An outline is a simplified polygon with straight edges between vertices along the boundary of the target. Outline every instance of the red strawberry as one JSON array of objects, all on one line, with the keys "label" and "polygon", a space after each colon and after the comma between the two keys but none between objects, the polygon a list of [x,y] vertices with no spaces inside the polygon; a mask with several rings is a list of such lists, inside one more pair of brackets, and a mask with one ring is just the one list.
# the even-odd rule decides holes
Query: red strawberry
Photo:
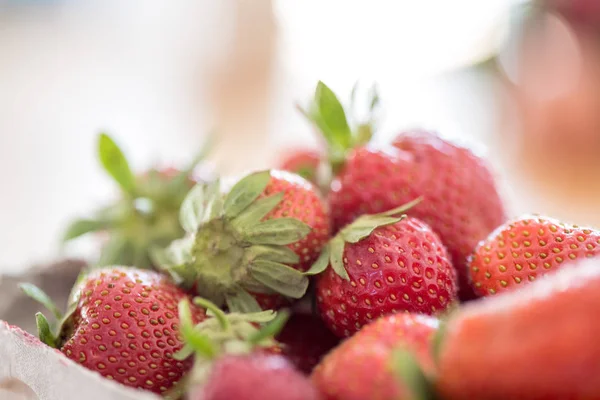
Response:
[{"label": "red strawberry", "polygon": [[235,355],[225,356],[217,360],[212,368],[205,385],[191,394],[188,398],[192,400],[228,400],[232,399],[249,400],[320,400],[319,394],[308,378],[295,369],[292,364],[283,357],[278,355],[256,353],[247,355]]},{"label": "red strawberry", "polygon": [[450,262],[445,248],[435,233],[424,223],[412,217],[391,217],[405,210],[401,208],[380,215],[365,215],[340,231],[309,273],[318,273],[330,265],[318,278],[316,291],[317,303],[324,321],[335,334],[342,337],[351,335],[376,318],[387,314],[403,311],[431,314],[446,310],[456,298],[456,273]]},{"label": "red strawberry", "polygon": [[437,385],[441,398],[449,400],[458,399],[558,399],[600,399],[600,345],[598,341],[600,334],[600,321],[596,318],[600,305],[600,266],[597,260],[589,260],[570,268],[563,269],[517,291],[469,304],[449,319],[437,345],[438,374]]},{"label": "red strawberry", "polygon": [[281,332],[275,339],[281,344],[282,354],[287,358],[302,372],[309,374],[320,361],[322,357],[339,343],[339,339],[324,325],[321,319],[311,314],[294,314],[286,324]]},{"label": "red strawberry", "polygon": [[316,184],[317,173],[321,159],[321,155],[318,151],[310,149],[299,149],[286,153],[279,163],[279,169],[295,173]]},{"label": "red strawberry", "polygon": [[555,270],[572,261],[586,257],[592,257],[600,253],[600,232],[587,228],[564,224],[554,219],[536,216],[525,216],[506,223],[498,228],[479,244],[469,262],[469,275],[477,294],[484,296],[501,292],[524,285],[549,272]]},{"label": "red strawberry", "polygon": [[391,209],[418,197],[423,197],[422,203],[411,209],[408,214],[425,222],[438,234],[448,249],[459,275],[461,298],[466,299],[473,297],[466,274],[466,258],[480,241],[505,220],[505,213],[491,173],[485,161],[466,149],[452,144],[433,133],[421,131],[405,132],[396,137],[392,145],[377,148],[372,146],[361,146],[360,135],[349,128],[343,108],[331,90],[320,82],[315,98],[316,110],[311,118],[316,121],[328,143],[333,169],[337,174],[331,185],[329,199],[335,232],[362,214],[377,213]]},{"label": "red strawberry", "polygon": [[[192,388],[187,398],[208,400],[231,399],[288,399],[292,400],[299,399],[318,400],[318,393],[309,380],[301,374],[283,357],[276,353],[279,349],[273,338],[281,329],[288,317],[287,312],[266,311],[254,313],[234,313],[226,314],[213,303],[201,298],[195,298],[194,302],[210,311],[215,316],[194,326],[188,301],[182,301],[179,305],[179,315],[182,335],[187,344],[184,350],[178,354],[178,358],[186,358],[195,353],[195,365],[188,379],[188,385]],[[267,324],[259,329],[259,323]]]},{"label": "red strawberry", "polygon": [[193,170],[205,154],[203,150],[186,169],[181,171],[171,168],[157,170],[153,169],[138,176],[134,176],[124,155],[117,145],[109,136],[103,134],[99,136],[98,149],[99,157],[104,168],[120,187],[122,192],[120,198],[116,203],[98,210],[92,219],[80,219],[73,222],[66,231],[64,240],[71,240],[88,233],[95,232],[105,232],[107,241],[103,244],[98,264],[106,266],[115,265],[129,265],[145,268],[152,267],[149,251],[156,246],[165,246],[183,234],[178,219],[178,210],[185,196],[194,184]]},{"label": "red strawberry", "polygon": [[420,368],[430,373],[433,371],[433,361],[429,351],[432,334],[436,331],[438,320],[427,316],[411,314],[398,314],[382,318],[369,325],[328,354],[312,373],[312,380],[324,396],[324,400],[383,400],[412,399],[413,386],[416,382],[409,380],[403,380],[401,372],[394,370],[394,351],[409,351],[413,353]]},{"label": "red strawberry", "polygon": [[[171,388],[191,366],[191,361],[177,361],[172,356],[184,346],[178,331],[179,320],[176,304],[187,296],[167,278],[159,273],[130,268],[118,267],[94,271],[85,277],[73,290],[74,302],[65,318],[41,291],[29,285],[23,287],[26,292],[44,303],[58,318],[63,320],[61,331],[57,336],[52,335],[46,320],[39,312],[36,316],[41,340],[63,352],[67,357],[107,378],[112,379],[125,385],[161,393]],[[195,307],[192,311],[194,320],[198,322],[206,318],[205,310]]]},{"label": "red strawberry", "polygon": [[156,261],[186,285],[195,288],[198,294],[211,300],[219,306],[226,304],[231,311],[256,311],[260,309],[259,304],[266,308],[277,308],[288,298],[296,299],[303,296],[308,286],[308,278],[303,274],[317,257],[329,237],[329,219],[326,207],[313,185],[299,176],[288,172],[276,171],[264,171],[251,174],[238,181],[223,199],[219,181],[206,185],[199,185],[192,190],[182,205],[180,219],[187,234],[185,238],[175,241],[167,250],[155,252]]}]

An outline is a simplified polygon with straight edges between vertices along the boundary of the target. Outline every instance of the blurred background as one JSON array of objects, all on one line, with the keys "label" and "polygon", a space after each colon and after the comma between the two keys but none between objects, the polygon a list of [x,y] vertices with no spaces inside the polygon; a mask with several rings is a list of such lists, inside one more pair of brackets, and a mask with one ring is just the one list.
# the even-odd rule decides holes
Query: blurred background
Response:
[{"label": "blurred background", "polygon": [[96,136],[102,130],[114,135],[138,171],[153,165],[176,165],[187,162],[211,130],[217,131],[218,145],[210,159],[219,171],[227,174],[271,165],[286,147],[317,145],[312,131],[294,107],[294,102],[307,103],[319,78],[346,97],[357,80],[367,85],[378,82],[383,108],[377,139],[386,140],[405,128],[428,127],[471,146],[492,162],[512,214],[537,212],[585,225],[600,226],[596,203],[600,193],[600,90],[600,2],[595,0],[547,0],[536,3],[506,0],[381,0],[361,1],[339,0],[200,0],[171,2],[145,1],[0,0],[0,272],[14,272],[60,256],[59,238],[68,222],[112,198],[115,188],[99,166],[95,152]]}]

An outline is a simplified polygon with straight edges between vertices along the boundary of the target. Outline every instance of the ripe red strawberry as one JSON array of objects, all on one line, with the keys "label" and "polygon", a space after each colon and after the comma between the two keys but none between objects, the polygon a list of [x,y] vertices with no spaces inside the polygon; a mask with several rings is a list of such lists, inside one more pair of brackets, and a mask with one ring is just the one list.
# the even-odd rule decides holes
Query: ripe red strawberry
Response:
[{"label": "ripe red strawberry", "polygon": [[405,132],[397,136],[391,145],[379,147],[365,146],[360,135],[349,128],[344,110],[333,92],[320,82],[315,101],[316,109],[311,117],[317,123],[327,141],[333,170],[337,173],[331,185],[329,196],[334,231],[338,230],[361,215],[382,212],[399,206],[421,196],[423,201],[409,211],[408,215],[421,219],[437,233],[447,248],[459,275],[460,296],[463,300],[474,297],[466,275],[466,258],[480,241],[505,220],[504,208],[494,183],[493,177],[485,161],[466,149],[455,145],[430,132],[420,131]]},{"label": "ripe red strawberry", "polygon": [[309,379],[296,370],[290,362],[280,355],[255,353],[247,355],[233,355],[225,356],[215,361],[205,385],[191,394],[188,398],[192,400],[228,400],[232,399],[255,400],[320,400],[319,393],[311,383]]},{"label": "ripe red strawberry", "polygon": [[318,278],[316,291],[317,301],[321,315],[328,326],[336,335],[342,337],[351,335],[376,318],[388,314],[403,311],[432,314],[446,310],[456,299],[457,288],[456,273],[450,262],[445,248],[435,233],[424,223],[412,217],[391,217],[405,210],[401,208],[379,215],[364,215],[339,232],[309,273],[317,273],[327,268]]},{"label": "ripe red strawberry", "polygon": [[301,176],[311,182],[316,183],[317,173],[322,156],[318,151],[310,149],[298,149],[285,154],[284,156],[280,161],[278,165],[279,169],[295,173]]},{"label": "ripe red strawberry", "polygon": [[600,322],[596,316],[600,307],[600,266],[598,260],[593,259],[546,276],[520,290],[469,304],[450,318],[440,336],[437,347],[438,372],[437,387],[442,399],[549,399],[600,399],[600,346],[598,339],[600,332]]},{"label": "ripe red strawberry", "polygon": [[124,155],[117,145],[109,136],[103,134],[99,136],[98,149],[99,157],[106,172],[114,179],[121,189],[120,198],[113,204],[95,212],[93,218],[75,220],[65,232],[64,240],[71,240],[91,232],[100,232],[106,235],[106,241],[102,247],[98,264],[103,266],[118,265],[129,265],[141,268],[152,268],[149,250],[156,246],[165,246],[183,234],[178,219],[179,208],[185,196],[194,184],[193,170],[204,155],[203,150],[188,167],[181,171],[173,168],[159,169],[152,169],[138,176],[134,176]]},{"label": "ripe red strawberry", "polygon": [[469,262],[468,271],[476,293],[482,296],[498,293],[524,285],[549,272],[555,270],[572,261],[586,257],[592,257],[600,253],[600,232],[593,229],[564,224],[554,219],[537,216],[524,216],[518,219],[506,223],[498,228],[479,244]]},{"label": "ripe red strawberry", "polygon": [[226,304],[231,311],[256,311],[260,309],[259,304],[266,308],[277,308],[288,298],[295,299],[303,297],[308,285],[308,278],[303,274],[317,257],[329,237],[329,219],[326,207],[313,185],[298,175],[281,171],[265,171],[251,174],[238,181],[223,198],[219,181],[206,185],[199,185],[194,188],[183,203],[179,217],[188,236],[174,242],[164,251],[156,251],[156,261],[186,285],[194,288],[200,296],[208,298],[219,306]]},{"label": "ripe red strawberry", "polygon": [[420,368],[429,373],[433,372],[434,366],[429,349],[432,335],[436,330],[439,321],[431,317],[407,313],[384,317],[369,325],[328,354],[312,373],[312,380],[323,395],[325,400],[389,400],[418,398],[412,396],[414,381],[402,379],[401,372],[395,370],[394,351],[409,351],[413,353]]},{"label": "ripe red strawberry", "polygon": [[[226,314],[213,303],[205,299],[195,297],[194,302],[210,311],[215,316],[194,326],[189,307],[189,302],[184,300],[179,305],[179,317],[181,321],[181,331],[186,344],[185,348],[177,355],[177,359],[185,359],[195,353],[195,364],[187,382],[190,389],[187,398],[192,400],[247,399],[274,399],[307,400],[318,399],[318,393],[309,380],[297,371],[292,364],[278,353],[279,348],[273,338],[280,331],[289,316],[286,311],[274,312],[270,310],[254,313],[234,313]],[[261,322],[266,324],[260,327]]]},{"label": "ripe red strawberry", "polygon": [[[74,300],[67,315],[63,317],[58,310],[40,290],[28,285],[23,287],[26,292],[44,303],[62,322],[59,335],[52,335],[45,317],[38,312],[36,316],[41,340],[47,344],[60,349],[67,357],[91,370],[98,372],[103,376],[128,386],[161,393],[171,388],[191,368],[191,361],[177,361],[172,356],[183,347],[183,343],[178,331],[179,319],[177,311],[177,302],[188,297],[163,274],[131,268],[118,267],[93,271],[75,286],[72,296]],[[199,322],[207,317],[203,309],[194,306],[192,312],[194,321]]]},{"label": "ripe red strawberry", "polygon": [[281,353],[288,359],[302,372],[309,374],[320,361],[323,356],[338,344],[340,340],[326,327],[321,319],[314,315],[310,314],[294,314],[286,324],[280,333],[276,338],[277,342],[281,344]]}]

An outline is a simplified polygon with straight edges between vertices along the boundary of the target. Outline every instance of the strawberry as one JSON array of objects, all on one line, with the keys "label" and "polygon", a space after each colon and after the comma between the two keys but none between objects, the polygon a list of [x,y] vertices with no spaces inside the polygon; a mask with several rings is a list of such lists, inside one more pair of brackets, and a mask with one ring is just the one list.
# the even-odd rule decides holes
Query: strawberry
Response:
[{"label": "strawberry", "polygon": [[499,227],[477,246],[473,255],[469,260],[468,271],[475,291],[482,296],[503,292],[524,285],[549,272],[558,269],[574,260],[597,255],[600,251],[600,232],[593,229],[564,224],[554,219],[545,217],[528,215],[506,223]]},{"label": "strawberry", "polygon": [[68,241],[92,232],[101,232],[106,234],[106,242],[102,247],[98,264],[102,266],[119,265],[130,265],[142,268],[152,268],[149,250],[156,246],[165,246],[184,233],[178,222],[178,210],[186,194],[196,182],[192,175],[194,168],[207,152],[203,150],[185,170],[180,171],[174,168],[152,169],[138,176],[134,176],[124,155],[115,142],[107,134],[100,134],[98,144],[99,158],[104,168],[120,187],[121,197],[116,203],[98,210],[93,218],[75,220],[66,231],[63,240]]},{"label": "strawberry", "polygon": [[320,400],[319,393],[311,383],[309,379],[296,370],[290,362],[282,356],[278,355],[257,353],[259,354],[225,356],[217,360],[212,368],[206,385],[194,392],[188,398],[192,400],[227,400],[232,399],[255,400]]},{"label": "strawberry", "polygon": [[257,311],[263,308],[277,308],[289,299],[297,299],[303,296],[308,286],[308,278],[304,273],[318,256],[329,237],[329,219],[326,207],[314,186],[300,176],[287,172],[273,170],[253,173],[238,181],[223,198],[219,180],[207,185],[197,185],[183,202],[180,214],[180,220],[187,234],[184,238],[173,242],[167,249],[154,252],[156,262],[187,287],[192,288],[201,296],[213,301],[219,306],[226,304],[230,311]]},{"label": "strawberry", "polygon": [[492,174],[484,161],[465,148],[459,147],[430,132],[420,131],[405,132],[397,136],[392,145],[378,146],[364,146],[364,140],[349,128],[343,108],[332,91],[320,82],[315,97],[315,106],[311,117],[320,128],[328,144],[332,169],[335,174],[329,195],[334,231],[338,230],[362,214],[377,213],[391,209],[418,197],[424,198],[421,203],[408,211],[409,215],[424,221],[438,234],[446,246],[458,271],[461,299],[469,299],[474,297],[467,278],[466,269],[466,259],[480,240],[505,220],[504,208],[495,186]]},{"label": "strawberry", "polygon": [[325,270],[318,278],[316,290],[317,303],[321,314],[327,326],[337,335],[341,337],[352,335],[362,327],[380,316],[401,311],[431,314],[446,310],[456,298],[457,288],[456,273],[449,260],[448,253],[436,234],[423,221],[407,216],[395,217],[411,206],[409,205],[381,214],[364,215],[340,231],[324,251],[309,273],[316,274]]},{"label": "strawberry", "polygon": [[[185,359],[195,353],[195,365],[188,379],[188,400],[249,399],[318,400],[318,393],[309,380],[296,370],[289,361],[277,353],[279,348],[273,338],[281,329],[288,317],[286,310],[275,313],[271,310],[254,313],[234,313],[226,314],[213,303],[205,299],[195,298],[194,303],[208,310],[215,316],[194,326],[188,300],[179,303],[179,315],[181,322],[181,331],[186,344],[183,350],[175,356],[179,359]],[[261,322],[267,324],[260,327]]]},{"label": "strawberry", "polygon": [[[191,362],[174,360],[173,355],[182,348],[183,343],[178,331],[179,319],[176,306],[180,300],[187,298],[186,294],[162,274],[133,268],[116,267],[96,270],[86,276],[73,288],[72,303],[67,314],[63,316],[58,309],[45,294],[33,286],[25,284],[21,287],[28,294],[43,303],[61,322],[58,334],[53,334],[45,317],[40,313],[36,314],[40,338],[43,342],[58,349],[69,358],[89,369],[125,385],[158,393],[163,393],[172,387],[191,367]],[[194,306],[191,312],[194,321],[199,322],[207,317],[204,310]]]},{"label": "strawberry", "polygon": [[300,314],[298,313],[293,315],[276,338],[277,342],[281,344],[281,353],[288,359],[302,372],[309,374],[320,361],[322,357],[339,343],[339,339],[325,326],[321,319],[314,315],[310,314]]},{"label": "strawberry", "polygon": [[324,400],[380,400],[413,399],[418,398],[412,394],[417,390],[414,386],[419,383],[417,378],[410,378],[402,370],[401,361],[397,361],[399,353],[410,352],[414,354],[412,363],[431,374],[434,368],[429,349],[432,336],[439,322],[434,318],[426,316],[406,313],[383,317],[367,326],[355,335],[348,339],[326,356],[313,372],[312,380],[324,396]]},{"label": "strawberry", "polygon": [[443,399],[556,399],[600,399],[600,346],[597,341],[600,334],[600,321],[596,318],[600,304],[600,266],[597,260],[593,259],[548,275],[520,290],[468,304],[447,321],[437,343],[437,363],[438,367],[437,388]]},{"label": "strawberry", "polygon": [[321,159],[321,154],[317,151],[310,149],[297,149],[283,155],[285,156],[279,161],[278,168],[282,170],[293,172],[301,176],[311,182],[317,183],[317,173]]}]

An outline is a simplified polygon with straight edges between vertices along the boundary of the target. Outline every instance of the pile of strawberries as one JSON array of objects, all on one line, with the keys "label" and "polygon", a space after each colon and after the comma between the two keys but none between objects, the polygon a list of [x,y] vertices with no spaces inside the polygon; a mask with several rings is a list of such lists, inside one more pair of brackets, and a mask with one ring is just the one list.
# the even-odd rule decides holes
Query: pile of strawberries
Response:
[{"label": "pile of strawberries", "polygon": [[[194,179],[190,169],[133,176],[124,155],[108,136],[101,136],[99,151],[104,166],[124,192],[118,204],[100,210],[94,218],[78,221],[69,229],[67,240],[92,231],[102,231],[101,263],[82,272],[64,314],[39,288],[23,283],[22,288],[55,315],[52,323],[41,313],[36,314],[40,339],[74,361],[120,384],[158,393],[168,398],[262,400],[523,399],[600,399],[600,324],[596,324],[595,313],[600,307],[600,232],[539,216],[526,216],[508,221],[488,165],[471,151],[426,131],[402,132],[388,145],[372,145],[373,116],[358,121],[327,86],[319,82],[312,105],[304,112],[322,135],[322,149],[296,152],[282,162],[281,169],[253,172],[239,179]],[[374,91],[368,103],[373,114],[379,103]]]}]

